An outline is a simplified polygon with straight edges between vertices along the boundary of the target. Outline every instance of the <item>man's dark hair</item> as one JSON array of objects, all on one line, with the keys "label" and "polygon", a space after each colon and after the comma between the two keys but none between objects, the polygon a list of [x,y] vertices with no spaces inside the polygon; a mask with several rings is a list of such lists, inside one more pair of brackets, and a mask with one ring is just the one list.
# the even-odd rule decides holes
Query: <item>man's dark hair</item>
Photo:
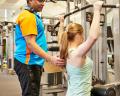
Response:
[{"label": "man's dark hair", "polygon": [[28,4],[29,1],[30,0],[26,0]]},{"label": "man's dark hair", "polygon": [[32,1],[32,0],[26,0],[27,2],[28,3],[30,2],[28,1]]},{"label": "man's dark hair", "polygon": [[[46,1],[44,0],[38,0],[41,2]],[[26,0],[28,4],[29,1],[30,0]]]}]

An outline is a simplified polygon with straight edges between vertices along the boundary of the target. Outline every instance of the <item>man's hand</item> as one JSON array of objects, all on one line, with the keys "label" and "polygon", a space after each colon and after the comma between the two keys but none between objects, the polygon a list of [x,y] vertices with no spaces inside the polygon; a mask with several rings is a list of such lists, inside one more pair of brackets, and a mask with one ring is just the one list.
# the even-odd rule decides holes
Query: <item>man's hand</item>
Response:
[{"label": "man's hand", "polygon": [[60,59],[60,58],[56,56],[52,56],[51,59],[51,63],[57,66],[64,66],[65,64],[65,60],[64,59]]}]

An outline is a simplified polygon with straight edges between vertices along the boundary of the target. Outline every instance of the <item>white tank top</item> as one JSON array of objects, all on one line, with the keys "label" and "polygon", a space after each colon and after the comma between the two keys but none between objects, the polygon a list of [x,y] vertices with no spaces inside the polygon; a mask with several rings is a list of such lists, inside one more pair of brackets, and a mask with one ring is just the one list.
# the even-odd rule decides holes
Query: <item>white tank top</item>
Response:
[{"label": "white tank top", "polygon": [[[92,69],[93,61],[88,57],[86,57],[85,65],[84,63],[83,66],[81,68],[74,66],[74,64],[76,61],[74,56],[70,56],[72,55],[76,55],[74,54],[73,54],[75,50],[75,48],[71,48],[73,49],[70,49],[68,53],[69,55],[67,61],[66,68],[68,76],[68,87],[66,96],[90,96],[91,92],[89,91],[91,91],[92,75]],[[70,60],[71,61],[72,58],[72,64],[71,64]]]}]

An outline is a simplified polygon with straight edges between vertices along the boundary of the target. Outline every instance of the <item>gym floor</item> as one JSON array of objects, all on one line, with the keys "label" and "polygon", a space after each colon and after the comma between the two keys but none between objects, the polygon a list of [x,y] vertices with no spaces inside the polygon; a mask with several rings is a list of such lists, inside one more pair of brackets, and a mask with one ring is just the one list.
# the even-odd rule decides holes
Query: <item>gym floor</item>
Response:
[{"label": "gym floor", "polygon": [[[19,83],[16,75],[9,75],[4,72],[2,74],[0,71],[0,96],[21,96],[21,91]],[[51,94],[43,94],[47,92],[45,91],[43,91],[42,94],[42,96],[54,96]],[[65,94],[63,91],[62,93],[58,93],[58,95],[56,96],[65,96]]]},{"label": "gym floor", "polygon": [[0,73],[0,96],[22,96],[20,95],[21,91],[21,90],[19,86],[19,81],[18,83],[17,76],[15,75],[8,75],[4,73]]}]

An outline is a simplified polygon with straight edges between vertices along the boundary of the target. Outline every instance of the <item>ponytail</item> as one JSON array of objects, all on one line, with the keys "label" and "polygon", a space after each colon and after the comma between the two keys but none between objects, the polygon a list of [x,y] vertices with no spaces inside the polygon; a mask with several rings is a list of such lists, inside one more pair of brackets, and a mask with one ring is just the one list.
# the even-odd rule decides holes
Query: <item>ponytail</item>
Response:
[{"label": "ponytail", "polygon": [[60,57],[61,59],[65,59],[65,61],[68,55],[68,43],[67,36],[67,32],[63,32],[61,37],[60,46]]}]

